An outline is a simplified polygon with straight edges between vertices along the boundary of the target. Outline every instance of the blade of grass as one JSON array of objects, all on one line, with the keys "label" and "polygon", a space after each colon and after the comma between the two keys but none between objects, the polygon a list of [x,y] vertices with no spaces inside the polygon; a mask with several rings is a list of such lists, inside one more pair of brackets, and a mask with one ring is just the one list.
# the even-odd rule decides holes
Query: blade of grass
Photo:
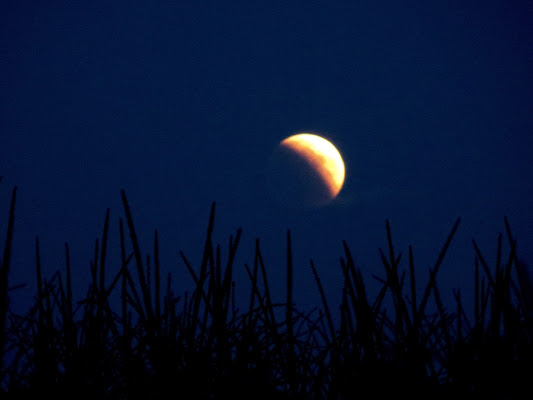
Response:
[{"label": "blade of grass", "polygon": [[[215,290],[215,294],[214,298],[218,303],[223,297],[222,289],[221,266],[221,248],[219,244],[217,244],[216,249],[214,268],[214,282],[213,289]],[[229,294],[228,297],[229,299]]]},{"label": "blade of grass", "polygon": [[462,309],[463,310],[461,298],[461,293],[460,289],[452,291],[456,300],[457,306],[457,333],[458,341],[461,342],[463,341],[462,323],[463,313]]},{"label": "blade of grass", "polygon": [[[355,289],[354,289],[352,280],[351,280],[348,266],[342,257],[340,260],[341,265],[344,275],[344,289],[346,290],[350,300],[351,300],[352,309],[354,313],[357,313],[357,301]],[[346,305],[346,312],[350,315],[350,308],[348,302]],[[353,328],[353,326],[350,327]]]},{"label": "blade of grass", "polygon": [[519,291],[514,284],[513,289],[517,296],[528,326],[533,327],[533,283],[528,273],[519,259],[516,250],[516,241],[513,237],[509,222],[506,216],[504,218],[504,222],[506,227],[506,231],[509,243],[511,247],[510,258],[513,262],[518,279],[518,283]]},{"label": "blade of grass", "polygon": [[153,329],[153,313],[151,301],[149,288],[148,288],[144,272],[141,254],[139,245],[135,229],[131,212],[124,189],[122,189],[121,192],[122,199],[128,225],[136,262],[139,279],[141,287],[141,292],[143,297],[144,307],[149,324]]},{"label": "blade of grass", "polygon": [[416,290],[416,281],[414,267],[414,259],[412,247],[413,246],[409,245],[409,272],[410,276],[411,296],[413,325],[417,327],[418,325],[417,301]]},{"label": "blade of grass", "polygon": [[[215,208],[216,204],[213,201],[211,208],[204,247],[204,251],[200,268],[199,279],[195,282],[197,286],[196,290],[198,291],[197,296],[195,296],[193,304],[190,335],[191,335],[189,339],[192,344],[193,337],[196,331],[196,324],[197,324],[201,298],[204,298],[206,306],[209,306],[209,302],[205,293],[203,290],[203,283],[207,276],[207,267],[209,262],[212,261],[212,234],[214,226]],[[189,272],[193,269],[188,264]]]},{"label": "blade of grass", "polygon": [[[248,326],[248,332],[252,333],[253,329],[252,323],[253,321],[253,314],[252,314],[254,307],[256,294],[260,302],[261,296],[258,289],[257,284],[259,263],[256,251],[254,258],[253,274],[249,274],[252,284],[252,290],[250,295],[250,299],[249,306],[247,328]],[[249,267],[245,264],[245,269],[249,272]],[[257,240],[256,243],[257,246]]]},{"label": "blade of grass", "polygon": [[310,265],[318,287],[322,302],[325,312],[332,341],[335,340],[335,331],[333,322],[329,308],[327,302],[323,288],[314,264],[312,260],[310,260]]},{"label": "blade of grass", "polygon": [[127,291],[128,281],[128,275],[126,259],[126,255],[123,222],[122,218],[119,218],[119,229],[120,247],[121,265],[121,269],[125,270],[122,276],[121,299],[123,333],[124,335],[126,349],[128,345],[129,347],[130,328],[128,320],[128,311],[127,307],[128,301],[128,295]]},{"label": "blade of grass", "polygon": [[404,336],[404,326],[406,326],[408,331],[411,331],[412,322],[409,317],[406,304],[402,293],[403,281],[403,275],[400,280],[398,272],[398,268],[401,257],[401,253],[396,257],[394,253],[394,249],[391,230],[389,220],[386,220],[386,228],[389,253],[389,259],[387,260],[383,251],[379,249],[382,261],[387,273],[387,282],[390,288],[393,297],[393,301],[396,312],[395,313],[396,318],[395,327],[395,331],[398,339]]},{"label": "blade of grass", "polygon": [[230,243],[228,259],[222,285],[222,289],[224,297],[224,308],[223,306],[224,319],[227,316],[229,307],[230,291],[230,285],[232,281],[232,276],[233,266],[237,249],[238,247],[242,231],[242,229],[238,228],[235,239],[234,241],[230,235]]},{"label": "blade of grass", "polygon": [[290,395],[296,395],[296,368],[294,343],[295,341],[293,329],[293,276],[292,253],[290,230],[287,230],[287,275],[286,306],[286,322],[288,351],[287,356],[287,376]]},{"label": "blade of grass", "polygon": [[455,223],[441,251],[433,269],[430,270],[430,277],[429,281],[427,285],[418,310],[418,320],[420,320],[420,317],[424,314],[426,305],[430,294],[433,287],[435,285],[437,273],[439,269],[453,237],[458,227],[460,222],[460,218],[458,218]]},{"label": "blade of grass", "polygon": [[479,262],[477,256],[475,259],[475,295],[474,293],[475,299],[475,323],[476,327],[477,325],[480,320],[480,285],[479,278],[480,280],[479,273]]},{"label": "blade of grass", "polygon": [[76,337],[76,331],[73,314],[72,292],[71,271],[69,248],[68,243],[65,243],[66,274],[66,299],[64,308],[65,310],[65,323],[64,321],[65,335],[67,344],[67,348],[69,352],[70,358],[75,351],[77,346]]},{"label": "blade of grass", "polygon": [[39,240],[37,235],[35,242],[36,267],[36,274],[37,282],[38,296],[39,324],[42,326],[44,323],[44,310],[43,303],[44,295],[42,279],[41,264],[40,252],[39,247]]},{"label": "blade of grass", "polygon": [[102,247],[100,257],[100,280],[99,287],[100,293],[102,296],[105,292],[105,265],[107,249],[108,234],[109,222],[110,210],[111,209],[107,208],[104,224],[102,240]]},{"label": "blade of grass", "polygon": [[496,275],[497,277],[501,275],[502,275],[501,267],[502,249],[502,236],[501,232],[498,236],[497,242],[497,246],[496,265]]},{"label": "blade of grass", "polygon": [[403,337],[404,325],[405,325],[409,331],[412,325],[402,293],[402,284],[398,276],[398,272],[397,263],[401,257],[394,259],[394,254],[392,261],[387,259],[381,248],[379,251],[382,263],[385,268],[387,276],[385,286],[389,288],[391,292],[395,309],[395,331],[398,339]]},{"label": "blade of grass", "polygon": [[146,264],[145,262],[146,268],[146,282],[150,292],[151,292],[152,284],[151,279],[152,269],[151,265],[150,256],[148,253],[146,256]]},{"label": "blade of grass", "polygon": [[480,332],[479,330],[480,335],[482,334],[485,326],[485,323],[486,311],[491,291],[487,286],[485,282],[485,277],[482,277],[481,284],[481,299],[480,322]]},{"label": "blade of grass", "polygon": [[15,186],[12,192],[11,203],[9,212],[7,233],[6,236],[3,256],[0,262],[0,371],[3,367],[4,357],[4,348],[7,340],[6,325],[8,302],[8,281],[11,257],[12,245],[14,229],[14,225],[15,207],[17,187]]},{"label": "blade of grass", "polygon": [[69,320],[72,320],[72,311],[73,313],[72,304],[72,290],[71,273],[71,269],[68,243],[66,241],[65,246],[66,269],[66,293],[67,309],[69,317]]},{"label": "blade of grass", "polygon": [[[193,279],[196,286],[195,292],[195,299],[200,297],[203,299],[206,306],[211,314],[213,311],[211,305],[209,301],[208,296],[205,292],[202,287],[202,283],[195,273],[190,263],[182,251],[180,251],[180,255],[185,264],[188,271]],[[197,316],[198,311],[193,311],[193,315]],[[196,300],[195,300],[193,304],[196,304]]]},{"label": "blade of grass", "polygon": [[[103,342],[104,320],[104,315],[107,301],[106,297],[105,282],[105,264],[106,260],[107,244],[110,208],[106,210],[102,239],[102,245],[99,262],[100,266],[99,273],[99,281],[96,294],[96,319],[95,321],[97,333],[100,337],[99,340]],[[97,253],[95,253],[95,265],[99,264],[98,263]],[[96,286],[96,279],[95,284]]]},{"label": "blade of grass", "polygon": [[[154,237],[154,269],[155,291],[155,314],[157,321],[159,321],[161,316],[161,310],[160,287],[160,270],[159,253],[158,232],[159,231],[155,230]],[[161,323],[157,322],[158,330]]]},{"label": "blade of grass", "polygon": [[443,305],[439,290],[437,285],[433,285],[433,290],[437,307],[440,317],[440,322],[444,336],[445,341],[447,350],[451,351],[452,348],[451,343],[451,337],[449,331],[449,326],[446,313]]},{"label": "blade of grass", "polygon": [[374,353],[373,338],[375,332],[376,334],[375,323],[375,316],[373,315],[372,308],[369,303],[366,295],[366,291],[361,272],[356,267],[346,241],[343,241],[343,245],[347,261],[345,266],[341,263],[342,268],[347,271],[349,281],[351,276],[350,286],[353,286],[353,290],[355,301],[353,305],[353,309],[357,322],[357,327],[356,331],[357,337],[356,339],[367,354]]},{"label": "blade of grass", "polygon": [[261,270],[264,288],[265,294],[266,305],[270,318],[266,321],[269,321],[269,327],[273,333],[274,339],[278,338],[277,326],[275,317],[273,309],[273,304],[271,298],[265,266],[260,249],[259,242],[259,238],[256,241],[256,253],[259,264]]},{"label": "blade of grass", "polygon": [[484,270],[489,282],[490,288],[494,289],[495,285],[495,283],[489,268],[485,260],[474,239],[472,240],[475,251],[480,262]]}]

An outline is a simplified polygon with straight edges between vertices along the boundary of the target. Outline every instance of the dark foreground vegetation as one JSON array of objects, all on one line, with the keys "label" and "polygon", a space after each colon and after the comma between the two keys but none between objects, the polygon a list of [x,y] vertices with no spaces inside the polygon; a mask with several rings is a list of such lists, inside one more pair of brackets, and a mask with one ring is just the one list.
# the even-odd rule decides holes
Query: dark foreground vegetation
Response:
[{"label": "dark foreground vegetation", "polygon": [[[474,241],[473,250],[477,258],[471,272],[475,283],[475,299],[472,304],[463,304],[460,290],[454,291],[456,303],[445,309],[437,284],[438,272],[460,222],[456,220],[427,279],[415,279],[412,248],[405,257],[395,251],[388,221],[385,228],[389,246],[380,253],[384,273],[378,279],[382,287],[375,298],[368,298],[362,276],[345,242],[340,265],[345,279],[339,319],[333,318],[313,262],[309,262],[323,303],[315,311],[299,310],[293,304],[291,237],[287,233],[286,298],[271,299],[266,270],[257,240],[253,265],[233,265],[241,231],[230,237],[227,252],[211,242],[215,209],[211,208],[201,266],[194,268],[182,252],[181,257],[196,285],[190,293],[175,297],[169,279],[161,284],[157,231],[150,257],[140,249],[126,195],[122,192],[125,219],[119,221],[121,264],[117,275],[107,273],[109,209],[106,214],[102,238],[96,242],[86,297],[81,301],[73,301],[68,244],[65,248],[65,267],[47,280],[41,273],[38,239],[35,244],[37,288],[34,306],[24,315],[13,314],[8,303],[10,255],[15,219],[15,188],[8,215],[7,232],[0,257],[0,397],[21,398],[52,395],[56,398],[125,399],[143,398],[206,399],[354,399],[377,398],[443,399],[528,398],[533,374],[533,286],[516,253],[516,243],[506,219],[506,234],[498,237],[495,263],[490,265]],[[245,268],[251,283],[245,309],[235,307],[233,268]],[[115,295],[120,301],[109,301]]]}]

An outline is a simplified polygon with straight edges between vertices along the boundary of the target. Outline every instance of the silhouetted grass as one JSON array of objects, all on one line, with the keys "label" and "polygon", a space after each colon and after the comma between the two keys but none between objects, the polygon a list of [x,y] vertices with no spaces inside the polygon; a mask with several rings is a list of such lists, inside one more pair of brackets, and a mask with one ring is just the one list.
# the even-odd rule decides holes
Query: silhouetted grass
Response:
[{"label": "silhouetted grass", "polygon": [[[126,221],[119,220],[120,264],[118,274],[110,276],[107,268],[109,213],[107,209],[101,240],[96,240],[86,296],[78,302],[73,301],[69,247],[65,244],[65,269],[47,279],[42,275],[38,237],[35,244],[37,292],[35,303],[24,316],[11,312],[8,305],[8,278],[14,227],[16,187],[12,194],[0,273],[1,391],[12,396],[53,395],[57,398],[166,398],[170,392],[174,398],[330,399],[403,397],[416,398],[518,398],[533,375],[533,285],[516,252],[516,241],[505,218],[508,254],[504,256],[504,237],[498,236],[496,262],[491,266],[474,240],[473,247],[476,258],[471,270],[475,285],[474,303],[464,305],[460,290],[454,290],[456,304],[445,308],[437,284],[440,268],[461,221],[454,223],[426,282],[415,276],[413,249],[409,247],[406,262],[394,247],[392,230],[387,220],[385,226],[387,246],[380,254],[384,275],[373,277],[382,285],[374,299],[369,297],[364,279],[345,241],[340,266],[345,281],[337,327],[313,260],[309,264],[323,305],[320,309],[302,310],[294,306],[291,236],[287,231],[286,264],[286,297],[279,303],[271,297],[259,240],[256,240],[253,266],[243,265],[250,280],[249,304],[241,311],[235,304],[235,259],[242,231],[231,236],[226,250],[212,241],[216,204],[211,207],[201,263],[195,268],[183,252],[179,253],[194,283],[192,291],[179,297],[173,293],[170,274],[162,283],[157,230],[151,255],[141,252],[132,214],[125,192],[121,192]],[[118,303],[109,299],[116,292]],[[423,296],[416,298],[419,287]]]}]

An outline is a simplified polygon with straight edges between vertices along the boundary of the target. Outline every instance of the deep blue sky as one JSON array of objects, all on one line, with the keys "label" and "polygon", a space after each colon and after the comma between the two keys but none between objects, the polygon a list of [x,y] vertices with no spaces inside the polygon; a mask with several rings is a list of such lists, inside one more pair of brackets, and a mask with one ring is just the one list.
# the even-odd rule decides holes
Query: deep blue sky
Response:
[{"label": "deep blue sky", "polygon": [[[215,238],[227,248],[228,235],[241,226],[244,233],[236,265],[252,264],[254,238],[260,237],[273,286],[283,296],[285,229],[293,230],[296,298],[300,303],[315,302],[316,290],[309,267],[309,258],[314,258],[332,303],[340,299],[342,239],[346,239],[365,275],[382,274],[377,248],[386,246],[385,219],[390,218],[397,249],[406,254],[409,243],[414,245],[416,266],[424,280],[457,216],[463,220],[440,278],[444,286],[467,288],[473,281],[472,237],[476,237],[490,260],[494,259],[497,233],[504,230],[503,215],[508,216],[517,238],[521,256],[533,264],[533,73],[533,12],[530,6],[504,0],[476,2],[373,1],[369,2],[162,2],[128,1],[99,2],[3,1],[0,6],[0,162],[2,215],[0,237],[5,237],[10,188],[19,186],[12,284],[27,282],[34,288],[34,236],[39,235],[46,276],[64,265],[63,243],[68,240],[77,284],[86,287],[94,239],[101,234],[106,207],[112,208],[111,257],[118,257],[118,217],[123,215],[119,190],[125,187],[145,252],[150,250],[154,228],[159,230],[164,268],[172,272],[177,286],[188,288],[191,282],[177,252],[182,249],[197,268],[211,201],[217,201]],[[290,212],[275,206],[264,189],[264,167],[275,146],[286,136],[303,131],[322,134],[336,144],[346,161],[346,184],[335,203],[322,209]],[[33,293],[31,289],[17,292],[23,297]],[[237,269],[237,279],[244,276],[242,267]]]}]

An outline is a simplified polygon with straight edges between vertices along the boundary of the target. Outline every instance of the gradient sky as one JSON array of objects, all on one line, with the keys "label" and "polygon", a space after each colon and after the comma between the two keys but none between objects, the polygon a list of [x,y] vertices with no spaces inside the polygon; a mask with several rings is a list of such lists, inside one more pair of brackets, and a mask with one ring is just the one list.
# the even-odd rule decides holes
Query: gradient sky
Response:
[{"label": "gradient sky", "polygon": [[[227,252],[228,236],[240,227],[244,228],[236,265],[253,264],[254,240],[259,236],[274,290],[282,301],[285,273],[285,233],[289,227],[293,236],[296,302],[317,304],[319,299],[308,262],[313,257],[332,304],[340,301],[342,240],[346,240],[369,283],[373,274],[384,275],[376,249],[386,246],[385,219],[390,219],[397,250],[406,255],[409,243],[414,246],[416,269],[424,280],[457,216],[463,219],[439,278],[445,288],[472,286],[474,255],[471,240],[474,236],[490,261],[495,260],[497,232],[504,231],[503,217],[507,215],[518,241],[518,253],[533,266],[533,10],[524,2],[487,0],[482,2],[371,1],[367,2],[139,1],[3,1],[0,6],[0,171],[0,239],[5,237],[11,187],[19,185],[11,285],[27,282],[30,286],[12,295],[26,297],[34,294],[34,239],[40,236],[43,267],[48,277],[64,264],[64,241],[70,243],[75,284],[85,288],[89,280],[89,264],[96,237],[101,236],[106,207],[111,208],[110,272],[118,271],[118,218],[123,215],[119,189],[126,189],[144,252],[152,252],[153,230],[158,228],[165,271],[172,271],[177,293],[193,284],[178,254],[181,249],[198,268],[211,201],[218,202],[214,236]],[[285,210],[274,203],[265,188],[265,165],[280,140],[299,132],[319,133],[332,141],[344,156],[347,172],[345,185],[337,200],[328,207],[304,211]],[[243,268],[236,268],[237,280],[244,278]]]}]

